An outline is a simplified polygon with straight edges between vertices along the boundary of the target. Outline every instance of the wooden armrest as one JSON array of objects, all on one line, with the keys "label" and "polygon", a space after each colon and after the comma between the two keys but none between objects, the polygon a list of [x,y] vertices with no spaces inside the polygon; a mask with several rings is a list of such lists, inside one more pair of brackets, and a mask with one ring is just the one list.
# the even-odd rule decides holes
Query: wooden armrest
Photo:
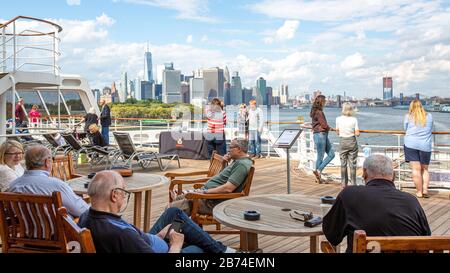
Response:
[{"label": "wooden armrest", "polygon": [[83,176],[79,174],[72,174],[70,179],[79,178]]},{"label": "wooden armrest", "polygon": [[196,172],[179,173],[173,173],[169,172],[164,174],[166,177],[171,178],[187,176],[205,175],[209,174],[208,173],[208,171],[194,171]]},{"label": "wooden armrest", "polygon": [[196,179],[175,179],[171,181],[171,185],[188,184],[204,183],[208,181],[210,179],[208,178],[198,178]]},{"label": "wooden armrest", "polygon": [[195,189],[199,189],[205,185],[203,184],[194,184],[193,187]]},{"label": "wooden armrest", "polygon": [[321,241],[321,249],[323,253],[337,253],[336,250],[336,249],[333,245],[332,246],[330,242],[326,241]]},{"label": "wooden armrest", "polygon": [[194,193],[188,193],[185,195],[186,199],[231,199],[241,197],[245,196],[244,195],[243,193],[232,193],[214,194]]}]

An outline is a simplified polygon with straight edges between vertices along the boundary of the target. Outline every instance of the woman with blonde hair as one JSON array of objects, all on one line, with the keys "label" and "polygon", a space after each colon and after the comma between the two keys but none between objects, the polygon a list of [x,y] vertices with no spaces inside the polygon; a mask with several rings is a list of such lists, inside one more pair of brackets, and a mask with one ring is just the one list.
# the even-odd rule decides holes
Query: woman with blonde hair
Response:
[{"label": "woman with blonde hair", "polygon": [[357,120],[354,116],[354,108],[353,104],[347,102],[342,105],[342,115],[336,118],[336,131],[340,139],[340,150],[341,172],[341,186],[346,187],[349,180],[348,175],[347,164],[350,169],[350,173],[351,181],[353,185],[357,185],[356,180],[356,174],[358,151],[358,144],[356,138],[360,134]]},{"label": "woman with blonde hair", "polygon": [[23,146],[18,142],[14,140],[8,140],[0,145],[0,192],[4,191],[8,188],[10,183],[17,178],[23,175],[24,170],[20,163],[23,159],[24,151]]},{"label": "woman with blonde hair", "polygon": [[412,178],[416,188],[416,196],[419,198],[428,198],[429,175],[428,168],[431,158],[432,140],[432,135],[433,119],[431,114],[425,111],[420,101],[416,99],[417,100],[412,101],[409,108],[409,113],[405,116],[404,123],[405,134],[404,141],[404,147],[405,161],[410,163],[412,171]]},{"label": "woman with blonde hair", "polygon": [[38,107],[36,104],[32,106],[32,108],[29,113],[30,121],[30,126],[33,127],[37,127],[39,123],[39,121],[42,115],[41,114],[38,109]]}]

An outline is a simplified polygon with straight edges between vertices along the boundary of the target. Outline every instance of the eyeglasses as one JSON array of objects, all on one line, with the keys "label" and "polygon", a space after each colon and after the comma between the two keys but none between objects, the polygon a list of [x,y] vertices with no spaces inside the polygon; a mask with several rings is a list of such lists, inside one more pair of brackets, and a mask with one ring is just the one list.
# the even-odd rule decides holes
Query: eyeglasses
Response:
[{"label": "eyeglasses", "polygon": [[19,152],[15,153],[5,153],[5,155],[21,156],[25,153],[22,152]]},{"label": "eyeglasses", "polygon": [[127,204],[129,200],[131,195],[131,192],[128,191],[122,188],[115,188],[111,191],[119,190],[123,192],[124,192],[125,196],[127,200]]}]

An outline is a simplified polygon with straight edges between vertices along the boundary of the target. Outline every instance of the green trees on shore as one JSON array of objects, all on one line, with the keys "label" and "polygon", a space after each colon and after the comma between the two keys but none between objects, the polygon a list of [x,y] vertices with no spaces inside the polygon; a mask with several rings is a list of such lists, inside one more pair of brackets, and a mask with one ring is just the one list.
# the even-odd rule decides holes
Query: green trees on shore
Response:
[{"label": "green trees on shore", "polygon": [[[188,108],[192,114],[194,110],[194,106],[189,104],[177,103],[172,103],[168,104],[153,100],[146,100],[138,101],[135,99],[128,99],[123,103],[111,103],[111,109],[112,115],[117,118],[140,118],[163,119],[172,119],[172,110],[181,108],[184,109]],[[173,111],[177,114],[178,111]]]}]

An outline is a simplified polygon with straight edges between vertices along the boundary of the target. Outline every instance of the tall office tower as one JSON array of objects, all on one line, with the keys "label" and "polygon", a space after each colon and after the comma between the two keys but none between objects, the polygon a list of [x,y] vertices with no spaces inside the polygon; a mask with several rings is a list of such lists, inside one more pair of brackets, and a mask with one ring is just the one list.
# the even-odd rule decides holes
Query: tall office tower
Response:
[{"label": "tall office tower", "polygon": [[226,105],[230,105],[231,103],[230,104],[231,90],[231,84],[229,82],[225,82],[224,85],[224,104]]},{"label": "tall office tower", "polygon": [[266,87],[267,99],[266,97],[267,101],[267,105],[274,105],[273,98],[273,91],[272,87],[268,87],[270,86]]},{"label": "tall office tower", "polygon": [[128,96],[128,83],[127,72],[123,72],[122,74],[120,87],[119,94],[119,101],[124,103]]},{"label": "tall office tower", "polygon": [[256,85],[256,90],[257,88],[256,96],[257,104],[260,105],[267,105],[267,95],[266,84],[266,80],[263,78],[261,77],[257,80]]},{"label": "tall office tower", "polygon": [[254,99],[253,93],[253,89],[248,88],[244,88],[242,89],[243,97],[243,103],[248,104],[249,104],[250,100]]},{"label": "tall office tower", "polygon": [[183,103],[190,103],[190,87],[188,83],[186,82],[181,82],[181,98]]},{"label": "tall office tower", "polygon": [[149,51],[148,44],[147,46],[147,50],[144,55],[145,59],[144,68],[144,80],[146,81],[153,82],[153,74],[152,59],[152,55]]},{"label": "tall office tower", "polygon": [[166,68],[163,72],[162,93],[162,102],[167,103],[182,102],[181,93],[181,86],[180,77],[181,71],[179,70],[173,70],[173,63],[172,66],[166,66]]},{"label": "tall office tower", "polygon": [[128,82],[128,94],[127,99],[131,98],[135,98],[135,94],[134,81],[130,80]]},{"label": "tall office tower", "polygon": [[153,98],[158,101],[162,102],[162,84],[153,84],[152,86],[152,90]]},{"label": "tall office tower", "polygon": [[280,103],[283,104],[287,104],[289,100],[289,98],[288,85],[282,84],[280,88]]},{"label": "tall office tower", "polygon": [[154,99],[154,97],[152,93],[152,83],[151,83],[148,81],[141,81],[141,99],[144,100]]},{"label": "tall office tower", "polygon": [[204,95],[203,84],[204,86],[203,78],[191,78],[189,82],[190,88],[190,100],[191,102],[195,100],[202,101],[204,100]]},{"label": "tall office tower", "polygon": [[134,78],[134,84],[133,82],[134,88],[134,98],[138,100],[142,100],[143,99],[142,92],[142,80],[140,78],[136,78],[135,80]]},{"label": "tall office tower", "polygon": [[210,101],[214,98],[216,97],[222,100],[222,102],[224,98],[224,94],[223,89],[225,80],[224,77],[224,70],[217,67],[213,68],[203,70],[204,87],[203,85],[204,92],[204,98]]},{"label": "tall office tower", "polygon": [[230,100],[230,104],[233,105],[239,105],[237,104],[243,103],[242,85],[240,77],[238,73],[239,72],[234,72],[232,77],[231,80]]},{"label": "tall office tower", "polygon": [[391,100],[393,97],[393,82],[392,77],[383,77],[383,100]]},{"label": "tall office tower", "polygon": [[113,81],[112,85],[111,86],[111,102],[120,102],[119,95],[119,91],[116,86],[115,82]]},{"label": "tall office tower", "polygon": [[403,105],[404,101],[404,97],[403,93],[400,93],[400,105]]},{"label": "tall office tower", "polygon": [[163,65],[157,65],[156,68],[156,81],[154,81],[158,84],[162,84],[163,71],[165,70],[165,66]]}]

